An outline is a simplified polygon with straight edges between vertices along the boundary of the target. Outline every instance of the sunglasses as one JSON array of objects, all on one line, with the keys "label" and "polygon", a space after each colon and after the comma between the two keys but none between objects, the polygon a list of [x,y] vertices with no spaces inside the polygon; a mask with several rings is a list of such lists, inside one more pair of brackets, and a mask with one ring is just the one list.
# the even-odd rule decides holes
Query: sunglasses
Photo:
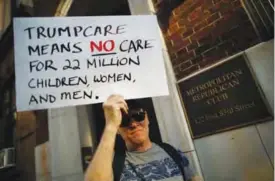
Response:
[{"label": "sunglasses", "polygon": [[139,109],[137,109],[129,110],[127,115],[126,113],[122,111],[122,122],[120,126],[121,127],[127,127],[129,126],[131,121],[133,120],[138,122],[142,122],[145,118],[145,116],[146,112],[141,108]]}]

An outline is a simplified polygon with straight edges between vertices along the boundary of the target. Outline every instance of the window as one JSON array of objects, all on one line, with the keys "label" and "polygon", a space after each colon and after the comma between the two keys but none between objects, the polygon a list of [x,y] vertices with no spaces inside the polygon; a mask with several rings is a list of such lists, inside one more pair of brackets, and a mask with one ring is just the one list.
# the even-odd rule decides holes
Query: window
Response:
[{"label": "window", "polygon": [[256,31],[260,37],[262,41],[266,41],[271,39],[275,37],[273,33],[274,29],[274,2],[271,0],[242,0],[246,10],[249,15],[251,20],[253,23]]}]

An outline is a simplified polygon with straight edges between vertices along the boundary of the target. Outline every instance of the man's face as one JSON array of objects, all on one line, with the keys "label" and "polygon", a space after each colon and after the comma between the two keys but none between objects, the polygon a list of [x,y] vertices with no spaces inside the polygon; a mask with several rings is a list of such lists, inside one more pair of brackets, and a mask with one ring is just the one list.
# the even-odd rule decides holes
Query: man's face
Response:
[{"label": "man's face", "polygon": [[126,144],[127,145],[131,145],[129,146],[134,147],[143,143],[149,140],[149,122],[148,117],[146,111],[145,114],[144,120],[140,121],[137,121],[132,118],[131,121],[128,126],[122,127],[119,128],[119,133],[122,137]]}]

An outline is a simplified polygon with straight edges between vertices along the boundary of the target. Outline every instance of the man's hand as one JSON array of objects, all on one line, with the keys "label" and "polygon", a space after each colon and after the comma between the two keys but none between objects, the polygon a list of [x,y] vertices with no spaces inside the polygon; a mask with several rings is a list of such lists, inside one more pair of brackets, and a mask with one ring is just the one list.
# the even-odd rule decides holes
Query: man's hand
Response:
[{"label": "man's hand", "polygon": [[119,95],[111,95],[103,104],[104,113],[106,122],[105,128],[103,133],[99,144],[92,160],[85,174],[85,181],[113,181],[113,172],[112,167],[114,151],[115,140],[117,132],[122,120],[122,115],[121,110],[128,114],[128,107],[123,97]]},{"label": "man's hand", "polygon": [[122,115],[121,111],[123,111],[126,113],[128,113],[128,108],[127,104],[124,99],[121,95],[112,95],[108,97],[108,98],[103,104],[104,113],[106,122],[106,127],[109,126],[113,126],[117,129],[118,129],[121,123],[122,119]]}]

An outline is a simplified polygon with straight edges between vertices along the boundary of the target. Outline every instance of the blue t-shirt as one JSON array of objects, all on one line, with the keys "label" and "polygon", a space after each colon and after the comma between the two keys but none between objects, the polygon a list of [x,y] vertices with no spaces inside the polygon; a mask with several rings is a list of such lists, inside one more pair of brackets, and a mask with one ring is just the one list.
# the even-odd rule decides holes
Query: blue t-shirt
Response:
[{"label": "blue t-shirt", "polygon": [[[145,152],[126,152],[125,166],[122,173],[120,181],[182,181],[183,179],[181,172],[179,168],[172,158],[160,147],[157,144],[153,143],[151,148]],[[184,171],[187,181],[191,180],[194,175],[194,173],[190,167],[189,162],[183,152],[179,151],[179,152],[182,157],[184,167]]]}]

